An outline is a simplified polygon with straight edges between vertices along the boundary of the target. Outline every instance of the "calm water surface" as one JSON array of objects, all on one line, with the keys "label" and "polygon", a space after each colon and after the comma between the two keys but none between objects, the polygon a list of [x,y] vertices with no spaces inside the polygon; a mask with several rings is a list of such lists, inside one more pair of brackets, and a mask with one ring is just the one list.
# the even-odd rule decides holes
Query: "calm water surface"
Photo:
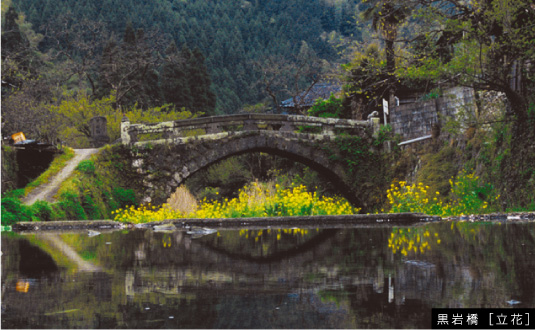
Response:
[{"label": "calm water surface", "polygon": [[513,306],[535,308],[535,223],[519,224],[445,222],[407,227],[358,228],[346,229],[311,229],[224,230],[208,235],[191,235],[183,231],[159,232],[144,230],[116,231],[91,237],[84,233],[24,234],[2,233],[2,328],[430,328],[432,307],[512,307],[506,303],[512,299],[521,302]]}]

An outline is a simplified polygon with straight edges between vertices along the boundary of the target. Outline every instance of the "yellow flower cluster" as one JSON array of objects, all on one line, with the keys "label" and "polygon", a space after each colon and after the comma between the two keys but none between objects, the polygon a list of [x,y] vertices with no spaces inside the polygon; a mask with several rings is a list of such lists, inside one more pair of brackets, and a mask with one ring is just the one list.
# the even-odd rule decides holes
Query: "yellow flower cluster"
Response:
[{"label": "yellow flower cluster", "polygon": [[239,191],[239,197],[230,200],[226,199],[221,202],[217,201],[203,201],[198,210],[189,215],[189,217],[206,218],[225,218],[248,217],[291,216],[324,215],[352,214],[357,213],[359,209],[354,208],[344,199],[337,197],[323,197],[319,198],[316,193],[308,192],[303,185],[287,189],[282,189],[277,185],[275,191],[266,188],[260,184],[255,182]]},{"label": "yellow flower cluster", "polygon": [[238,198],[229,200],[225,198],[222,202],[203,200],[198,208],[192,212],[185,214],[172,208],[169,204],[163,204],[160,208],[149,204],[136,207],[132,206],[122,209],[118,209],[112,212],[116,221],[135,223],[143,223],[153,221],[160,221],[168,219],[185,218],[226,218],[249,217],[288,216],[327,215],[350,214],[358,213],[360,209],[352,207],[346,200],[339,197],[318,197],[316,193],[308,192],[305,186],[299,186],[287,189],[282,189],[277,185],[273,187],[255,182],[240,190]]},{"label": "yellow flower cluster", "polygon": [[388,247],[391,248],[394,254],[399,253],[406,257],[409,253],[418,253],[422,254],[431,249],[431,245],[442,243],[437,233],[431,234],[427,227],[417,227],[415,228],[394,228],[388,240]]},{"label": "yellow flower cluster", "polygon": [[410,185],[401,180],[398,184],[392,184],[390,189],[387,190],[387,197],[391,207],[390,213],[409,212],[419,212],[431,215],[452,216],[489,212],[489,204],[485,199],[492,201],[497,201],[500,196],[494,196],[493,188],[489,185],[482,184],[477,176],[462,171],[454,182],[453,178],[449,180],[450,185],[449,200],[445,202],[442,200],[439,192],[428,192],[429,186],[425,186],[421,183]]},{"label": "yellow flower cluster", "polygon": [[144,223],[154,221],[161,221],[169,219],[183,218],[184,214],[172,208],[168,204],[164,204],[160,207],[152,206],[149,202],[147,205],[142,205],[136,208],[137,207],[132,206],[124,208],[125,209],[120,208],[114,211],[112,211],[112,215],[114,215],[114,220],[122,222],[133,223],[135,224],[140,223]]},{"label": "yellow flower cluster", "polygon": [[398,185],[392,184],[390,189],[387,190],[387,197],[391,207],[390,213],[412,212],[415,213],[424,213],[432,215],[442,215],[445,206],[441,200],[439,200],[440,195],[438,191],[434,193],[428,193],[429,186],[425,186],[421,183],[411,185],[407,185],[405,181],[400,181]]}]

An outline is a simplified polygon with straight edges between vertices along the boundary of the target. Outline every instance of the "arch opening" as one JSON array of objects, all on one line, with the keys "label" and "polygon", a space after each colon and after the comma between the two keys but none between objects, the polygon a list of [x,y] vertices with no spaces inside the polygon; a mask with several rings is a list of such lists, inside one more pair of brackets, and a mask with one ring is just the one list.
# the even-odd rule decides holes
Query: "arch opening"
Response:
[{"label": "arch opening", "polygon": [[[227,161],[240,157],[250,155],[267,155],[270,157],[276,157],[278,162],[294,163],[293,167],[301,165],[306,169],[307,168],[317,175],[317,183],[320,183],[319,188],[328,195],[339,195],[346,199],[351,205],[358,208],[364,207],[350,186],[341,175],[334,170],[323,165],[307,157],[283,150],[275,148],[263,147],[255,147],[249,149],[227,154],[219,158],[212,159],[201,166],[195,168],[191,168],[187,175],[182,177],[178,185],[185,184],[198,197],[200,192],[193,187],[201,180],[195,176],[202,175],[206,176],[214,175],[214,173],[209,173],[210,169]],[[265,173],[260,174],[256,173],[252,173],[248,176],[248,180],[237,180],[233,182],[229,188],[233,190],[235,194],[246,184],[255,181],[262,181],[272,179]],[[265,172],[266,168],[262,169],[251,169],[251,172]],[[232,173],[236,176],[240,176],[241,172],[239,168],[233,168],[238,172]],[[228,171],[228,167],[237,165],[233,162],[226,165]],[[228,195],[228,190],[222,196],[229,197],[237,197]],[[286,170],[279,168],[269,168],[269,170]],[[210,193],[200,194],[201,199]],[[266,159],[257,159],[260,163]],[[260,168],[266,164],[259,164]],[[309,189],[313,187],[307,186]]]}]

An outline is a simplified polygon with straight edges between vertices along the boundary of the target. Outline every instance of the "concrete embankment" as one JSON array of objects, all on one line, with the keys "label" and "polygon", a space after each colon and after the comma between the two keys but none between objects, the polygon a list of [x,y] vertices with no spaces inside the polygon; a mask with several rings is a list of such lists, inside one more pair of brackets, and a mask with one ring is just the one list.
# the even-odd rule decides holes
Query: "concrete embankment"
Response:
[{"label": "concrete embankment", "polygon": [[63,221],[39,222],[21,222],[11,226],[14,231],[38,231],[54,230],[119,229],[138,227],[151,228],[158,225],[167,224],[172,224],[179,228],[186,228],[194,226],[213,228],[234,228],[238,227],[242,228],[261,227],[295,227],[312,226],[318,228],[332,228],[362,225],[389,225],[412,224],[422,222],[439,221],[441,217],[429,216],[424,214],[412,213],[402,213],[400,214],[345,215],[329,216],[302,216],[286,217],[252,218],[208,219],[172,219],[158,222],[154,222],[138,225],[128,224],[107,220]]},{"label": "concrete embankment", "polygon": [[107,220],[32,222],[21,222],[12,226],[12,231],[39,231],[70,230],[112,230],[134,228],[153,228],[158,226],[171,224],[178,228],[184,228],[199,227],[225,229],[289,228],[341,228],[410,225],[442,221],[473,221],[518,222],[535,221],[535,212],[519,212],[521,213],[475,215],[444,218],[417,213],[381,214],[359,215],[315,216],[276,217],[262,218],[201,219],[173,219],[157,222],[153,222],[136,225]]}]

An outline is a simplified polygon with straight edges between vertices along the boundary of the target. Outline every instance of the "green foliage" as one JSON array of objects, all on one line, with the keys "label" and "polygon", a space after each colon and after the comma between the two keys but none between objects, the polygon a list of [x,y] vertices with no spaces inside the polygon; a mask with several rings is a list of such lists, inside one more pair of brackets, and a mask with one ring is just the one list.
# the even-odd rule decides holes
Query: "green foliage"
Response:
[{"label": "green foliage", "polygon": [[[18,0],[17,5],[25,14],[28,20],[42,32],[60,31],[66,27],[68,38],[54,35],[55,39],[47,39],[40,45],[47,51],[59,52],[65,51],[70,41],[82,35],[81,41],[85,45],[96,39],[97,47],[94,51],[97,57],[108,40],[107,35],[121,36],[115,40],[117,48],[124,42],[125,28],[130,19],[131,25],[128,41],[139,40],[136,30],[142,28],[148,36],[154,30],[166,32],[165,41],[159,34],[154,42],[169,46],[169,40],[173,40],[179,48],[185,45],[192,49],[198,47],[205,56],[206,71],[213,83],[211,88],[217,97],[215,113],[234,113],[244,104],[255,104],[262,101],[263,95],[257,84],[260,75],[253,67],[254,61],[273,54],[288,58],[295,57],[299,49],[296,41],[305,41],[323,59],[330,61],[338,58],[337,53],[331,46],[341,39],[351,39],[361,33],[353,18],[357,3],[347,0],[337,2],[317,0],[297,0],[290,6],[283,2],[225,1],[221,2],[205,1],[177,1],[172,3],[161,0],[153,0],[148,6],[136,0],[128,3],[128,13],[116,9],[123,5],[117,1],[103,2],[90,0],[81,5],[73,3],[62,3],[46,0],[36,3],[26,0]],[[174,79],[173,68],[165,67],[166,59],[149,68],[154,74],[145,74],[149,79],[136,89],[141,93],[130,93],[131,101],[138,97],[139,106],[145,108],[146,101],[154,101],[154,86],[169,90],[162,95],[166,102],[172,102],[172,89],[180,95],[183,84]],[[100,22],[102,36],[71,30],[72,26],[86,20]],[[82,62],[85,48],[78,47],[70,58],[81,62],[55,63],[58,71],[68,69],[67,64],[78,64],[77,69],[95,60]],[[88,71],[91,82],[84,76],[72,78],[82,80],[75,87],[91,88],[91,83],[98,81],[97,69],[95,63]],[[130,61],[131,54],[126,54],[114,62],[118,65]],[[153,53],[165,54],[165,48],[159,47]],[[104,85],[103,92],[97,98],[109,94]],[[137,55],[142,58],[147,54],[138,50]],[[191,98],[197,97],[196,92],[189,92]],[[213,100],[200,97],[209,103]],[[203,109],[207,114],[214,112]],[[59,44],[51,40],[60,40]],[[148,81],[157,81],[153,85]]]},{"label": "green foliage", "polygon": [[117,208],[125,208],[132,205],[137,205],[135,194],[133,190],[131,189],[126,189],[119,187],[112,189],[112,195],[114,200],[117,204]]},{"label": "green foliage", "polygon": [[335,140],[337,147],[337,154],[332,156],[333,160],[338,160],[343,162],[349,171],[350,174],[355,174],[365,172],[367,172],[370,168],[372,161],[378,157],[371,151],[369,142],[363,138],[356,136],[337,136]]},{"label": "green foliage", "polygon": [[421,168],[418,172],[417,179],[418,182],[422,182],[431,187],[431,190],[441,192],[439,193],[445,196],[449,194],[450,189],[450,185],[448,180],[456,175],[459,169],[456,161],[459,156],[456,152],[456,149],[451,147],[444,147],[435,153],[428,153],[422,157],[422,164]]},{"label": "green foliage", "polygon": [[344,136],[340,135],[335,138],[334,145],[322,147],[332,153],[330,158],[340,163],[348,174],[349,185],[356,191],[360,200],[367,204],[368,208],[364,211],[368,212],[375,208],[379,207],[383,202],[384,196],[384,192],[389,183],[390,174],[388,170],[391,161],[388,154],[382,154],[373,149],[374,142],[358,136]]},{"label": "green foliage", "polygon": [[17,222],[26,221],[32,221],[32,212],[31,208],[21,203],[18,199],[10,197],[6,197],[1,199],[1,224],[4,226],[13,224]]},{"label": "green foliage", "polygon": [[422,101],[426,101],[430,100],[437,99],[441,96],[441,90],[437,88],[435,89],[426,94],[422,97]]},{"label": "green foliage", "polygon": [[393,130],[391,125],[387,124],[388,125],[382,125],[380,128],[376,138],[373,141],[373,145],[378,148],[381,148],[384,144],[385,142],[390,141],[395,141],[395,136],[394,138]]},{"label": "green foliage", "polygon": [[443,198],[440,193],[421,183],[409,185],[402,181],[397,184],[392,184],[390,189],[386,192],[391,207],[390,212],[394,213],[407,212],[417,212],[431,215],[452,216],[487,213],[496,210],[488,205],[496,204],[499,197],[496,193],[492,185],[482,182],[474,173],[467,174],[464,170],[460,172],[455,181],[449,179],[450,187],[448,198]]},{"label": "green foliage", "polygon": [[317,99],[312,107],[308,111],[308,115],[317,117],[328,118],[340,118],[342,114],[343,108],[342,104],[342,100],[335,97],[332,92],[329,99],[325,100],[321,99]]},{"label": "green foliage", "polygon": [[88,219],[99,219],[103,218],[98,208],[90,195],[84,195],[82,198],[82,202],[81,204],[83,208],[84,212],[87,216]]},{"label": "green foliage", "polygon": [[11,191],[17,187],[17,179],[18,167],[16,151],[12,147],[2,145],[1,150],[1,179],[2,177],[1,189],[3,196],[7,192]]},{"label": "green foliage", "polygon": [[[533,40],[535,40],[535,26],[531,23],[535,18],[535,10],[531,7],[532,2],[528,0],[516,0],[504,2],[500,0],[480,1],[467,6],[462,4],[436,0],[434,5],[420,7],[414,14],[417,24],[410,37],[411,43],[405,46],[403,59],[396,68],[397,77],[415,81],[436,83],[447,80],[457,84],[481,89],[499,91],[505,94],[521,126],[527,118],[529,99],[533,93],[534,82],[533,78],[534,68],[526,64],[535,59],[533,48]],[[520,69],[524,78],[527,78],[525,88],[512,91],[510,81],[518,78]],[[442,33],[436,33],[436,26],[441,26]]]},{"label": "green foliage", "polygon": [[70,220],[87,220],[87,216],[83,207],[80,200],[80,196],[74,192],[70,191],[66,191],[61,194],[59,203],[60,207],[65,213],[66,218]]},{"label": "green foliage", "polygon": [[48,202],[44,201],[37,201],[31,206],[31,210],[33,214],[34,220],[36,217],[38,221],[49,221],[54,220],[53,212],[52,208]]},{"label": "green foliage", "polygon": [[88,175],[91,175],[95,173],[95,166],[93,161],[91,160],[83,160],[77,165],[76,169],[81,172]]},{"label": "green foliage", "polygon": [[167,105],[149,108],[144,110],[136,106],[125,109],[116,109],[114,106],[117,98],[113,95],[107,96],[93,101],[91,97],[84,93],[78,93],[75,95],[68,94],[63,96],[63,100],[57,105],[49,105],[50,113],[53,113],[59,126],[59,135],[62,140],[70,145],[78,147],[87,147],[91,146],[89,120],[96,116],[102,116],[106,117],[107,123],[107,132],[111,141],[115,141],[121,137],[120,129],[121,125],[121,121],[125,115],[132,123],[151,123],[186,119],[196,117],[192,113],[183,109],[174,109],[171,105]]}]

